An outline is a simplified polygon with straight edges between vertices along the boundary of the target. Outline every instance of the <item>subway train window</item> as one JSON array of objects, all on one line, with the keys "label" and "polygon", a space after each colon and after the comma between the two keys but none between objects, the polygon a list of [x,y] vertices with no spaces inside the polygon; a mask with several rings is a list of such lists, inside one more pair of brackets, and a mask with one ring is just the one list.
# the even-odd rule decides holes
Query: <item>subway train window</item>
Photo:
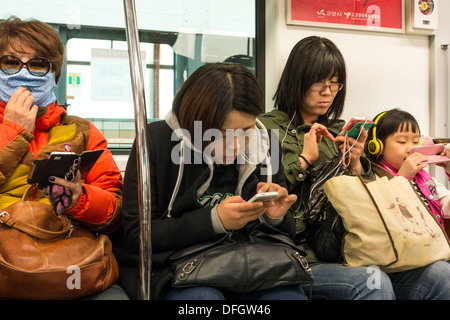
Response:
[{"label": "subway train window", "polygon": [[[108,140],[108,146],[113,149],[126,149],[130,147],[135,136],[134,111],[131,81],[129,67],[128,49],[126,41],[83,39],[74,38],[67,41],[67,100],[72,112],[79,116],[90,119]],[[145,90],[148,118],[153,119],[159,118],[169,111],[159,106],[170,106],[173,95],[174,53],[171,46],[166,44],[142,43],[140,48],[144,75]]]},{"label": "subway train window", "polygon": [[[117,154],[129,152],[135,135],[134,107],[125,28],[124,1],[89,0],[67,1],[41,0],[37,2],[22,0],[3,0],[2,20],[14,15],[22,20],[37,19],[49,24],[58,31],[65,48],[65,63],[55,93],[59,102],[68,105],[68,113],[86,118],[92,121],[108,140],[108,146]],[[169,0],[164,2],[153,0],[137,0],[135,3],[145,90],[147,120],[163,119],[171,107],[173,97],[186,78],[200,66],[210,62],[229,61],[242,63],[256,74],[256,0]]]}]

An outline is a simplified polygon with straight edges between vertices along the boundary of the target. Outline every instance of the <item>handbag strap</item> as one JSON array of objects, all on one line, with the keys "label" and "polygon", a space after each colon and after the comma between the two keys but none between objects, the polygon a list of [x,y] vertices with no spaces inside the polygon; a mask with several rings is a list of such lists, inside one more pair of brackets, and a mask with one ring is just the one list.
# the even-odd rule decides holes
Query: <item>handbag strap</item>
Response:
[{"label": "handbag strap", "polygon": [[389,180],[393,178],[395,176],[390,173],[382,168],[382,167],[375,163],[371,162],[371,168],[374,173],[380,177],[387,177]]},{"label": "handbag strap", "polygon": [[[36,238],[43,240],[50,240],[67,234],[67,238],[70,237],[74,227],[68,218],[65,223],[61,218],[59,220],[62,222],[63,226],[62,230],[58,231],[51,231],[43,229],[27,223],[15,220],[10,214],[10,213],[4,210],[5,211],[0,212],[0,224],[3,224],[9,227],[14,228]],[[35,184],[29,186],[22,197],[21,201],[26,201],[30,196]]]},{"label": "handbag strap", "polygon": [[[391,266],[389,265],[393,264],[398,261],[399,256],[393,239],[386,222],[376,201],[367,185],[365,181],[360,174],[356,175],[358,176],[359,180],[369,197],[370,197],[371,201],[375,208],[380,218],[385,229],[389,239],[396,258],[393,262],[386,265],[383,267]],[[391,176],[388,172],[386,176],[388,180],[394,176]],[[372,170],[374,169],[372,166]],[[384,170],[380,168],[380,170]],[[388,176],[390,175],[391,177]]]},{"label": "handbag strap", "polygon": [[67,237],[70,237],[71,232],[72,232],[74,227],[70,222],[65,224],[63,222],[63,229],[59,231],[49,231],[35,226],[30,224],[15,220],[12,217],[7,211],[0,212],[0,223],[28,234],[29,235],[37,238],[43,240],[49,240],[68,234]]},{"label": "handbag strap", "polygon": [[21,201],[27,201],[28,198],[30,198],[33,191],[36,185],[37,184],[32,184],[28,186],[21,199]]}]

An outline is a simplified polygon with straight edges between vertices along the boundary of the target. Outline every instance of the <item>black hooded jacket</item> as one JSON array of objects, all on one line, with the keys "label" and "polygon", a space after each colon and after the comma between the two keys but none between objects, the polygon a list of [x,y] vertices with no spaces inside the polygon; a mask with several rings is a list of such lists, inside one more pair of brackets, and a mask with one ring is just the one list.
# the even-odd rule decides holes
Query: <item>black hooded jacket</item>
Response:
[{"label": "black hooded jacket", "polygon": [[[180,129],[176,116],[171,111],[164,121],[158,121],[148,124],[147,131],[149,162],[150,170],[152,270],[170,266],[167,257],[173,252],[184,249],[192,245],[220,239],[224,234],[220,235],[221,225],[216,212],[216,207],[204,207],[199,203],[199,199],[207,190],[213,176],[215,165],[206,163],[202,155]],[[255,138],[260,139],[256,152],[258,158],[254,161],[247,156],[246,164],[236,164],[239,174],[234,195],[240,195],[244,200],[248,200],[257,192],[257,182],[272,182],[286,187],[284,172],[279,154],[279,143],[277,139],[270,144],[269,133],[258,119]],[[124,232],[125,239],[130,251],[137,254],[139,250],[139,190],[137,172],[136,148],[134,144],[128,161],[124,178],[123,212]],[[267,224],[292,237],[295,232],[295,223],[290,211],[275,223],[266,217],[245,226],[253,229],[256,224]],[[270,147],[275,142],[277,147],[277,154],[269,157]],[[181,148],[185,160],[181,164],[176,158]]]}]

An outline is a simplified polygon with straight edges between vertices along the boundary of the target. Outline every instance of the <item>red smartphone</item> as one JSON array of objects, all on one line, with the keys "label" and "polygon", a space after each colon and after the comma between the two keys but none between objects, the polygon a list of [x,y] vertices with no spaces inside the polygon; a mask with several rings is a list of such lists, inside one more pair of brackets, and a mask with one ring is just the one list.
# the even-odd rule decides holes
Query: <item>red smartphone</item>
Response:
[{"label": "red smartphone", "polygon": [[349,120],[338,135],[340,135],[345,136],[348,132],[348,136],[354,138],[354,139],[358,138],[358,137],[360,133],[360,126],[364,126],[365,130],[367,130],[374,124],[372,120],[366,118],[358,117],[354,117]]}]

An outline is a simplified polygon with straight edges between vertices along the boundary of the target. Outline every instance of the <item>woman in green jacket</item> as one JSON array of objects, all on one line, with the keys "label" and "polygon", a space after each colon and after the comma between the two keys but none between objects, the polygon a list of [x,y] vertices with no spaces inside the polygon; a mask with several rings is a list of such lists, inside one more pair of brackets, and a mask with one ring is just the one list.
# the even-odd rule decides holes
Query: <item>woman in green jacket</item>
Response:
[{"label": "woman in green jacket", "polygon": [[[339,49],[329,39],[312,36],[302,40],[295,45],[290,54],[275,94],[275,109],[259,117],[267,128],[278,130],[282,151],[282,162],[285,172],[289,192],[298,195],[298,201],[292,206],[296,220],[298,241],[304,240],[300,237],[308,228],[303,219],[304,210],[310,198],[311,182],[308,178],[312,168],[330,160],[342,150],[343,137],[337,137],[346,122],[339,119],[343,110],[346,92],[346,71],[345,62]],[[380,272],[376,275],[377,289],[369,284],[373,275],[365,267],[357,268],[350,268],[337,263],[322,263],[316,256],[311,247],[306,244],[307,259],[311,266],[315,280],[313,287],[313,295],[333,299],[394,299],[394,293],[386,273]],[[347,169],[353,174],[371,175],[370,162],[362,155],[367,134],[363,129],[358,140],[348,138],[353,148],[350,149]]]},{"label": "woman in green jacket", "polygon": [[[301,241],[301,236],[307,227],[303,220],[303,210],[310,199],[311,185],[309,178],[311,169],[330,160],[342,150],[344,138],[338,135],[344,124],[344,120],[339,120],[344,106],[346,83],[346,72],[345,63],[341,53],[334,43],[325,38],[312,36],[298,42],[291,52],[282,75],[275,96],[275,105],[277,109],[260,116],[260,120],[269,129],[277,129],[282,146],[282,162],[287,177],[288,193],[298,195],[298,202],[292,206],[297,223],[297,240]],[[363,267],[348,267],[338,263],[325,263],[318,260],[310,247],[307,257],[314,275],[313,296],[322,296],[329,299],[408,299],[413,300],[436,299],[450,299],[448,288],[449,282],[447,263],[434,263],[427,266],[406,271],[386,274],[375,266]],[[364,143],[367,137],[366,131],[362,130],[358,139],[348,138],[349,145],[353,146],[348,153],[349,157],[346,161],[348,171],[352,174],[371,175],[370,163],[363,155]],[[304,289],[310,289],[308,284]]]}]

